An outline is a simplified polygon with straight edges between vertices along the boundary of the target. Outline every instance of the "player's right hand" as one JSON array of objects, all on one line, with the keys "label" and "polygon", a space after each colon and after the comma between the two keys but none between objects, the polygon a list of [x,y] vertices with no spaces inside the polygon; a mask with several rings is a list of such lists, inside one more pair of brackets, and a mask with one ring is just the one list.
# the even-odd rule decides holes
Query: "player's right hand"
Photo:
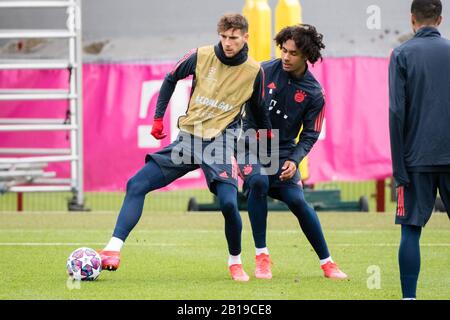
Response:
[{"label": "player's right hand", "polygon": [[285,161],[283,165],[281,174],[278,178],[282,181],[286,181],[292,178],[295,174],[297,170],[297,164],[292,161],[289,160]]},{"label": "player's right hand", "polygon": [[163,118],[159,118],[157,119],[155,118],[153,122],[152,131],[151,130],[151,135],[157,139],[160,140],[166,137],[167,135],[168,134],[163,133],[163,128],[164,130],[163,123]]}]

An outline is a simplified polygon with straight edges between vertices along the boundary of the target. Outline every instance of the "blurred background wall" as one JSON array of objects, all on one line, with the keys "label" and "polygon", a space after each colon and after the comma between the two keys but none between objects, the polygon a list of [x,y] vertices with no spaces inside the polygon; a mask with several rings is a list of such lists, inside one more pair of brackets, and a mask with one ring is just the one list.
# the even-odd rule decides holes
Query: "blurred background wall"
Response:
[{"label": "blurred background wall", "polygon": [[[217,42],[216,23],[222,14],[228,12],[241,12],[244,5],[244,0],[127,0],[88,0],[83,2],[82,18],[83,22],[83,37],[85,48],[85,61],[108,60],[176,60],[191,48]],[[326,45],[325,56],[366,56],[385,57],[389,55],[390,50],[412,34],[409,22],[410,0],[302,0],[303,22],[315,25],[324,35]],[[15,15],[13,10],[0,10],[0,28],[53,28],[59,25],[64,27],[65,21],[56,9],[50,10],[35,9]],[[64,47],[55,40],[41,45],[39,49],[28,53],[28,55],[64,55]],[[371,13],[366,12],[370,6],[377,6],[380,10],[381,25],[379,29],[370,30],[366,25]],[[444,4],[444,20],[441,30],[445,36],[450,37],[450,5]],[[7,42],[3,40],[0,44],[0,55],[5,56],[12,53],[7,47]],[[277,0],[268,0],[274,14]]]},{"label": "blurred background wall", "polygon": [[[88,195],[88,205],[95,210],[116,210],[120,207],[126,182],[141,166],[145,153],[155,151],[170,143],[177,133],[177,117],[185,111],[190,91],[190,81],[180,81],[165,118],[168,137],[162,141],[152,139],[149,133],[161,81],[176,61],[192,48],[217,42],[216,23],[221,15],[228,12],[242,12],[245,0],[82,0],[83,40],[84,166],[84,185]],[[395,206],[390,180],[391,170],[387,120],[388,100],[387,70],[390,51],[412,36],[410,24],[410,0],[302,0],[303,22],[315,25],[323,35],[326,46],[324,62],[315,65],[311,70],[323,85],[327,96],[327,108],[322,137],[310,154],[310,181],[316,189],[341,190],[343,200],[356,200],[362,195],[368,195],[371,208],[381,211]],[[0,40],[0,59],[64,58],[68,55],[66,41],[48,39]],[[64,28],[66,14],[59,9],[0,9],[0,29]],[[0,88],[41,88],[46,86],[64,89],[68,84],[68,71],[9,70],[0,72]],[[158,193],[161,201],[151,202],[152,209],[179,210],[186,208],[187,200],[194,195],[205,202],[212,197],[207,190],[189,190],[185,188],[205,188],[204,180],[199,173],[194,172],[169,187],[175,191]],[[0,105],[0,118],[51,117],[65,118],[69,105],[64,101],[46,102],[2,101]],[[69,137],[64,133],[5,133],[0,134],[0,147],[15,148],[38,141],[46,147],[66,147]],[[25,210],[60,210],[65,207],[67,194],[26,194]],[[0,210],[13,210],[19,202],[13,193],[1,195]],[[440,30],[444,36],[450,37],[450,5],[444,2],[444,20]],[[68,164],[48,166],[64,178],[69,174]],[[268,0],[273,17],[278,0]],[[123,149],[127,150],[126,160],[123,155]]]}]

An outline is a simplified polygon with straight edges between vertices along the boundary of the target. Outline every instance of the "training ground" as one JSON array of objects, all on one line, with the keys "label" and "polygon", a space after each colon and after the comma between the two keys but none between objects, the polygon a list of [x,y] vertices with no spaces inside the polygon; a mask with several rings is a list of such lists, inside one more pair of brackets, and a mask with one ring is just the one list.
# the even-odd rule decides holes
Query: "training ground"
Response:
[{"label": "training ground", "polygon": [[[190,213],[146,212],[124,246],[121,265],[117,272],[103,271],[97,281],[76,283],[68,279],[65,268],[66,259],[74,249],[84,246],[100,249],[108,241],[115,223],[117,214],[112,212],[68,213],[35,212],[31,213],[0,213],[0,299],[132,299],[215,300],[254,299],[258,300],[335,299],[353,300],[366,299],[401,299],[401,294],[397,256],[401,227],[394,225],[394,214],[372,213],[318,213],[333,257],[349,276],[349,280],[335,281],[324,278],[316,256],[305,237],[300,231],[297,221],[291,213],[274,212],[269,214],[268,244],[271,252],[273,280],[261,280],[254,277],[254,250],[247,212],[243,212],[243,264],[251,279],[246,284],[231,281],[227,268],[227,253],[223,219],[220,213]],[[418,299],[450,299],[450,276],[447,269],[450,264],[450,228],[446,214],[435,213],[423,231],[421,241],[421,271],[418,286]]]}]

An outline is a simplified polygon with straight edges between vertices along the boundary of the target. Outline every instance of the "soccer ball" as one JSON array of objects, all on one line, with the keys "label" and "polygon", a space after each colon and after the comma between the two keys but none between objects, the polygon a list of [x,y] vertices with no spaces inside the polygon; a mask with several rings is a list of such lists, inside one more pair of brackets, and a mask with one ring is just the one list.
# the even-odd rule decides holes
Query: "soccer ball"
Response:
[{"label": "soccer ball", "polygon": [[75,250],[70,254],[67,260],[67,271],[70,277],[75,280],[90,281],[95,280],[100,274],[101,270],[101,257],[94,249],[83,247]]}]

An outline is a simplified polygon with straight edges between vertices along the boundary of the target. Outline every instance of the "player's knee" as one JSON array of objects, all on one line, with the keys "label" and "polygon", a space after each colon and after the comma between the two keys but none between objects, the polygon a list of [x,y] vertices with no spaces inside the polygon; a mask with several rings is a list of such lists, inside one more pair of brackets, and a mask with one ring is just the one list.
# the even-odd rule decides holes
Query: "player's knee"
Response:
[{"label": "player's knee", "polygon": [[225,216],[232,216],[238,212],[238,208],[237,203],[238,202],[233,199],[229,198],[221,201],[221,209]]},{"label": "player's knee", "polygon": [[269,187],[269,181],[267,176],[260,175],[256,175],[252,177],[251,177],[248,183],[251,192],[255,192],[258,194],[262,195],[266,195],[268,191]]},{"label": "player's knee", "polygon": [[289,199],[288,203],[287,203],[289,207],[292,207],[296,209],[296,211],[302,212],[306,210],[304,209],[307,209],[308,204],[305,199],[304,197],[296,196],[298,197],[293,197]]},{"label": "player's knee", "polygon": [[142,181],[138,177],[134,176],[128,180],[126,188],[126,191],[128,195],[140,195],[144,194],[144,196],[147,192],[147,184]]},{"label": "player's knee", "polygon": [[238,208],[237,202],[230,199],[222,202],[221,203],[221,208],[223,216],[224,217],[227,228],[233,228],[241,229],[242,227],[242,221],[239,213]]},{"label": "player's knee", "polygon": [[402,225],[401,230],[401,243],[404,242],[416,242],[418,243],[420,239],[422,227],[418,226],[410,225]]}]

